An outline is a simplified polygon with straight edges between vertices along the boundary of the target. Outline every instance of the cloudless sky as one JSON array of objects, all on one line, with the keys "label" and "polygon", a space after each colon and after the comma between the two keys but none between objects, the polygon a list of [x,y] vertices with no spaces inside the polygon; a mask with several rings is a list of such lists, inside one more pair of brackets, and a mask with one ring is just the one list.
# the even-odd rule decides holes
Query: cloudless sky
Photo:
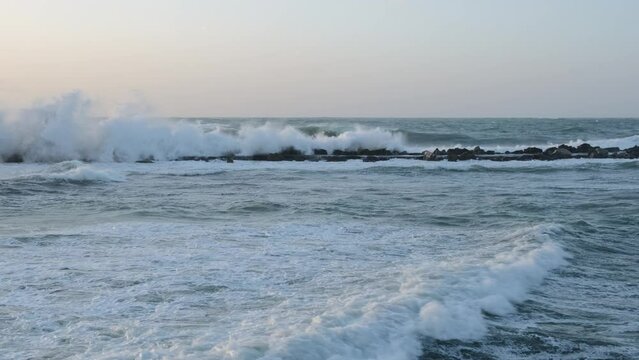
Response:
[{"label": "cloudless sky", "polygon": [[639,116],[639,0],[273,0],[0,0],[0,108],[25,107],[36,99],[54,96],[79,88],[106,107],[133,97],[143,97],[161,115],[186,116],[369,116],[428,117],[545,116],[556,117]]}]

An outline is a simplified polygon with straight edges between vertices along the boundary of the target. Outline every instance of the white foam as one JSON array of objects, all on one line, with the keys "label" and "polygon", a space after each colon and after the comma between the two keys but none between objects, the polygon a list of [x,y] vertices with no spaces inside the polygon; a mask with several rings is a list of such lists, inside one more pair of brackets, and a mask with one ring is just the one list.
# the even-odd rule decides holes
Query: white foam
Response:
[{"label": "white foam", "polygon": [[110,166],[103,164],[89,164],[76,160],[72,160],[49,165],[15,164],[0,167],[0,179],[5,180],[25,179],[29,180],[81,182],[118,182],[125,181],[126,177],[120,172]]},{"label": "white foam", "polygon": [[360,148],[403,150],[407,149],[402,135],[378,128],[357,127],[353,130],[343,132],[337,136],[327,136],[323,132],[310,137],[294,127],[268,123],[261,125],[247,125],[242,127],[236,135],[230,134],[218,126],[206,129],[193,122],[153,119],[137,116],[120,116],[104,119],[96,119],[89,116],[90,104],[81,93],[76,92],[64,96],[51,103],[31,108],[10,119],[0,117],[0,157],[6,158],[18,153],[31,162],[55,162],[69,160],[114,161],[134,161],[150,157],[161,160],[169,160],[184,156],[218,156],[230,153],[245,155],[276,152],[292,146],[310,155],[316,147],[328,150],[354,150]]},{"label": "white foam", "polygon": [[398,285],[386,284],[384,290],[371,289],[370,293],[360,294],[336,301],[326,310],[314,318],[309,324],[277,330],[263,344],[253,339],[233,339],[214,348],[214,356],[234,359],[387,359],[400,360],[417,358],[422,350],[420,339],[425,336],[445,340],[453,339],[472,340],[481,338],[487,331],[487,322],[482,312],[503,316],[515,310],[513,304],[524,301],[530,289],[540,284],[548,272],[564,264],[567,255],[548,235],[557,229],[551,227],[537,227],[515,233],[507,244],[515,246],[481,263],[471,257],[455,259],[404,270]]}]

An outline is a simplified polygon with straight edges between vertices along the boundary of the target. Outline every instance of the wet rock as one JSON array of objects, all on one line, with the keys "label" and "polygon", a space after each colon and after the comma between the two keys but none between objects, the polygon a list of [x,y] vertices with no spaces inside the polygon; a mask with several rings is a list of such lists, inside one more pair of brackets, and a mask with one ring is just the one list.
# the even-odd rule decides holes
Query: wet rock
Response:
[{"label": "wet rock", "polygon": [[516,157],[516,160],[521,161],[530,161],[534,159],[535,157],[535,155],[531,154],[523,154],[523,155]]},{"label": "wet rock", "polygon": [[395,153],[391,151],[386,149],[376,149],[372,150],[366,149],[358,149],[357,154],[360,155],[369,155],[373,156],[388,155],[392,155]]},{"label": "wet rock", "polygon": [[457,153],[448,151],[450,152],[447,153],[447,160],[450,161],[454,162],[458,161],[458,157]]},{"label": "wet rock", "polygon": [[24,161],[22,155],[18,154],[13,154],[4,160],[4,162],[9,163],[23,163]]},{"label": "wet rock", "polygon": [[334,155],[347,156],[356,156],[358,152],[354,151],[338,150],[334,150],[332,154]]},{"label": "wet rock", "polygon": [[587,143],[583,143],[576,148],[576,152],[581,153],[589,153],[594,149],[591,145]]},{"label": "wet rock", "polygon": [[560,147],[561,148],[556,149],[551,155],[556,158],[563,159],[572,157],[572,153],[569,149]]},{"label": "wet rock", "polygon": [[327,150],[323,149],[313,149],[314,156],[315,155],[328,155],[328,154]]},{"label": "wet rock", "polygon": [[383,159],[376,156],[371,155],[363,158],[362,159],[363,162],[375,162],[384,160],[388,160],[387,159]]},{"label": "wet rock", "polygon": [[465,151],[458,155],[458,159],[462,161],[467,160],[475,159],[476,157],[473,151]]},{"label": "wet rock", "polygon": [[635,147],[625,149],[624,151],[628,154],[630,158],[639,158],[639,146],[633,146]]},{"label": "wet rock", "polygon": [[486,154],[486,151],[482,149],[478,146],[477,146],[473,149],[473,153],[477,155],[482,155]]},{"label": "wet rock", "polygon": [[607,158],[608,156],[609,155],[607,150],[599,147],[595,147],[589,154],[589,157],[592,158]]},{"label": "wet rock", "polygon": [[535,147],[529,147],[523,150],[524,155],[525,154],[539,154],[543,153],[543,150],[539,148]]},{"label": "wet rock", "polygon": [[609,152],[607,153],[616,153],[620,151],[620,148],[618,147],[608,147],[603,149]]},{"label": "wet rock", "polygon": [[561,144],[563,145],[559,145],[558,149],[564,149],[570,152],[571,153],[575,153],[577,152],[577,148],[574,147],[569,145]]},{"label": "wet rock", "polygon": [[542,153],[546,156],[547,160],[551,160],[568,158],[572,157],[572,154],[568,149],[564,148],[551,147],[547,149]]}]

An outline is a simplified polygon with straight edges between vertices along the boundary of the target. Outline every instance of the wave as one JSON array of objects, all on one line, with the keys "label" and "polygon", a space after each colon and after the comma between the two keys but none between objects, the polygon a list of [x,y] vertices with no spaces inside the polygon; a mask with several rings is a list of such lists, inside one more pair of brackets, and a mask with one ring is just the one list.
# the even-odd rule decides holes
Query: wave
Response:
[{"label": "wave", "polygon": [[101,169],[95,166],[76,160],[71,160],[50,165],[43,169],[39,167],[35,169],[24,169],[27,171],[17,171],[4,176],[0,176],[0,180],[10,180],[46,182],[63,182],[80,183],[103,182],[118,182],[125,181],[125,177],[112,169]]},{"label": "wave", "polygon": [[338,150],[356,150],[360,148],[397,150],[402,151],[407,149],[403,136],[380,128],[368,128],[360,127],[337,134],[318,132],[311,135],[290,125],[269,123],[242,126],[235,134],[220,126],[212,126],[206,129],[193,122],[162,119],[152,119],[136,116],[120,116],[104,119],[96,119],[89,116],[90,103],[79,91],[64,96],[50,103],[23,111],[12,119],[0,118],[0,158],[8,159],[13,156],[18,156],[28,162],[56,162],[70,160],[131,162],[143,159],[170,160],[185,156],[221,156],[226,154],[251,155],[262,153],[276,153],[292,146],[306,154],[313,154],[313,149]]},{"label": "wave", "polygon": [[[464,134],[452,133],[428,133],[359,125],[347,128],[324,125],[296,126],[279,121],[262,123],[253,121],[236,128],[221,124],[204,121],[176,120],[125,115],[99,119],[89,116],[92,103],[79,92],[73,92],[47,103],[23,111],[12,117],[0,115],[0,160],[21,159],[27,162],[57,162],[71,160],[110,162],[132,162],[145,159],[168,160],[191,156],[251,155],[280,152],[291,147],[309,155],[316,149],[351,151],[361,149],[384,149],[395,151],[419,152],[436,148],[473,147],[477,145],[500,152],[522,149],[531,146],[541,147],[558,146],[558,143],[538,144],[539,138],[532,138],[530,144],[504,145],[506,139],[496,140],[492,146],[489,140],[479,140]],[[575,139],[565,143],[574,146],[587,142],[594,146],[628,148],[639,144],[639,134],[627,137],[607,139]]]},{"label": "wave", "polygon": [[369,294],[337,300],[328,310],[312,319],[308,325],[293,329],[277,331],[269,338],[267,343],[249,345],[231,341],[214,347],[214,354],[222,358],[259,359],[397,359],[395,360],[418,358],[422,351],[422,340],[426,337],[441,340],[477,340],[486,334],[488,326],[485,314],[503,316],[515,311],[514,304],[524,301],[529,291],[540,284],[550,271],[566,263],[567,254],[550,236],[560,234],[561,228],[551,225],[543,225],[518,231],[499,243],[504,248],[491,258],[478,262],[475,255],[471,258],[448,259],[436,264],[429,264],[405,270],[397,288],[384,283],[385,295],[373,299]]}]

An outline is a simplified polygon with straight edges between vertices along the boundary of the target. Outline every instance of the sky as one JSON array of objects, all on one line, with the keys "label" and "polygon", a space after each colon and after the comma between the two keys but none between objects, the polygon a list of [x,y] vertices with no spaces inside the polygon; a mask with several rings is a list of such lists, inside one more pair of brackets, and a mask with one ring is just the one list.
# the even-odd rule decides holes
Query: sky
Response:
[{"label": "sky", "polygon": [[149,105],[155,114],[167,116],[284,117],[315,116],[346,117],[639,117],[639,0],[225,0],[0,0],[0,109],[16,109],[74,90],[82,90],[104,110],[135,98]]}]

